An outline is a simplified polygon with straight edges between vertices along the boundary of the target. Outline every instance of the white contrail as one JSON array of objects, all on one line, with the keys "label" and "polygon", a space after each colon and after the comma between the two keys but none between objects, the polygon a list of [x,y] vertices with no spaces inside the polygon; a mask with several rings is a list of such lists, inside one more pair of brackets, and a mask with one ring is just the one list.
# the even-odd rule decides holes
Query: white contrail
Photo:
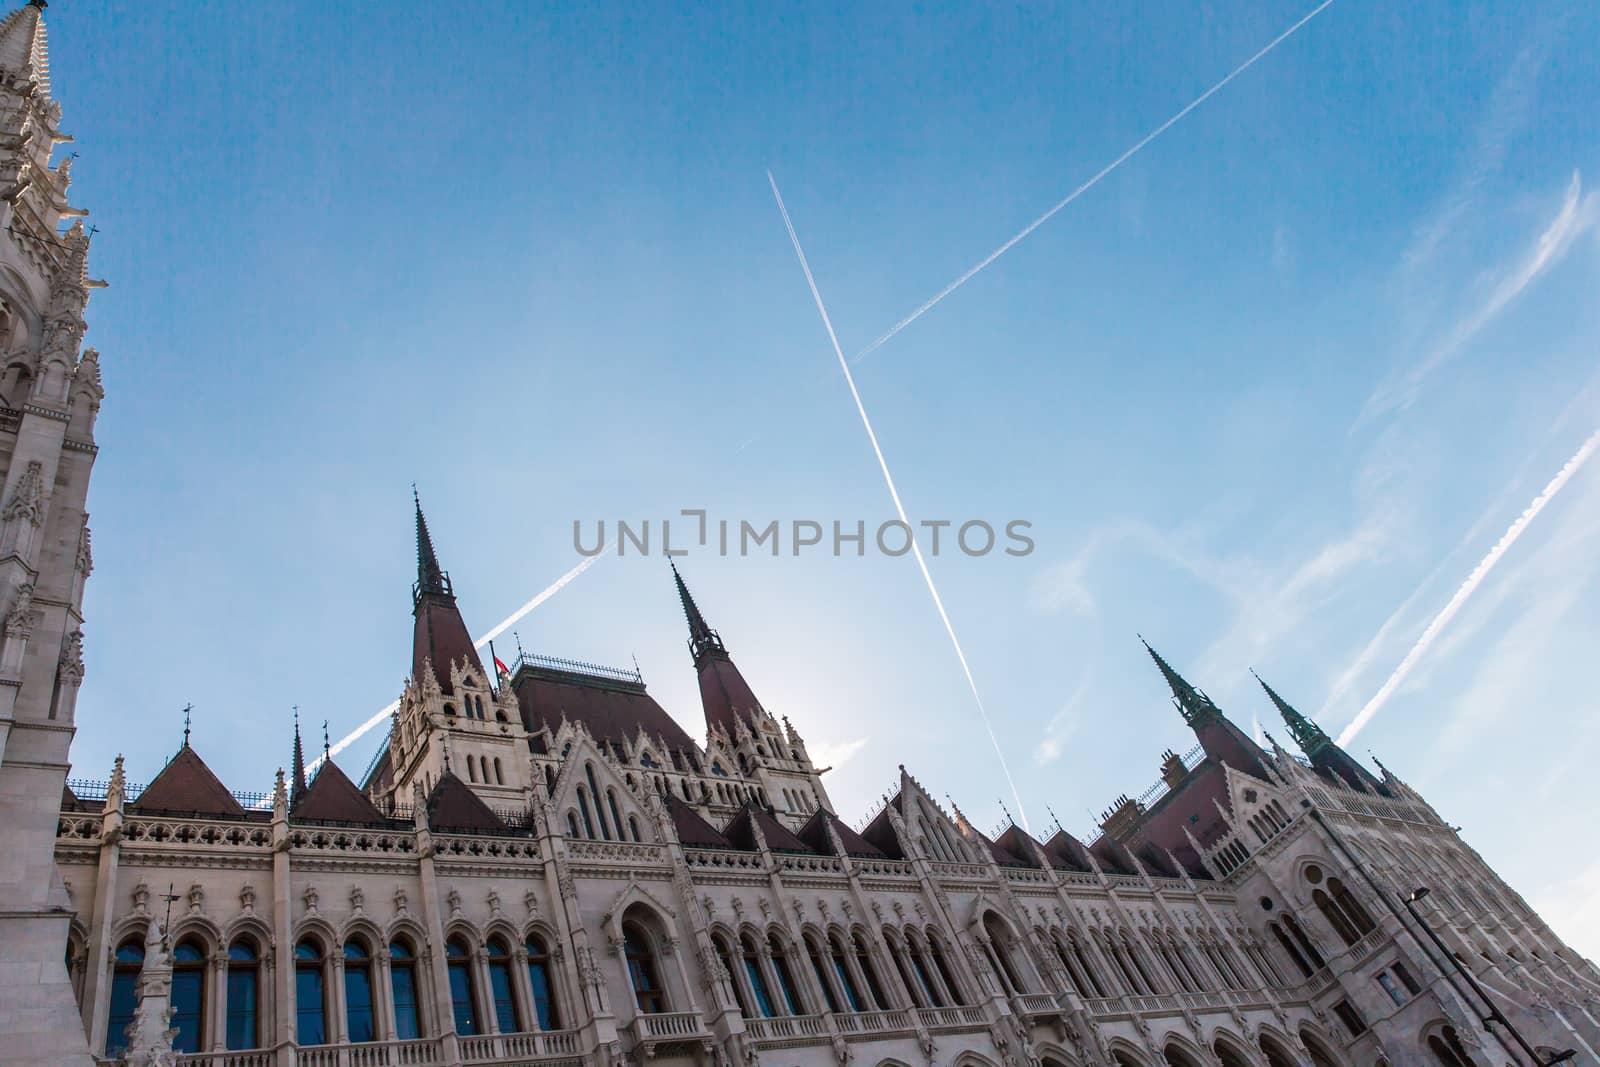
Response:
[{"label": "white contrail", "polygon": [[[913,530],[846,359],[843,354],[827,311],[773,175],[768,171],[767,176],[793,246],[875,454],[900,521]],[[963,650],[915,537],[910,539],[910,546],[959,661],[1015,801],[1025,830],[1028,822],[1023,804]]]},{"label": "white contrail", "polygon": [[897,323],[854,357],[852,361],[860,361],[880,347],[996,260],[1162,134],[1252,66],[1332,4],[1333,0],[1323,2],[1230,72],[1222,79],[1165,121],[1040,216]]},{"label": "white contrail", "polygon": [[1600,447],[1600,430],[1596,430],[1524,511],[1517,518],[1461,585],[1446,605],[1430,623],[1390,677],[1338,737],[1338,744],[1347,745],[1354,739],[1395,691],[1445,627],[1482,583],[1489,573],[1544,508],[1583,466]]},{"label": "white contrail", "polygon": [[[567,585],[604,556],[603,552],[587,557],[485,634],[474,641],[474,647],[480,649]],[[337,755],[378,725],[388,719],[398,707],[398,701],[394,701],[383,708],[330,748],[327,755]],[[326,757],[320,755],[307,766],[308,773],[315,770]]]}]

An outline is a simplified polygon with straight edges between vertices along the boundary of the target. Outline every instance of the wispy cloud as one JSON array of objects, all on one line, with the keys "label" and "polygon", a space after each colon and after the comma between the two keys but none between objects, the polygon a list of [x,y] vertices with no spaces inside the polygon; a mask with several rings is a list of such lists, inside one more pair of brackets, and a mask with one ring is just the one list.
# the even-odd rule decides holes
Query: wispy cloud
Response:
[{"label": "wispy cloud", "polygon": [[1382,708],[1449,624],[1532,522],[1583,467],[1600,446],[1600,429],[1590,436],[1477,565],[1423,632],[1397,668],[1339,736],[1338,744],[1348,745]]},{"label": "wispy cloud", "polygon": [[819,767],[838,768],[865,749],[870,742],[870,738],[862,737],[842,742],[819,741],[808,745],[808,750],[814,764]]},{"label": "wispy cloud", "polygon": [[1560,931],[1564,939],[1591,958],[1600,957],[1600,860],[1595,860],[1575,876],[1548,885],[1531,896],[1534,908]]},{"label": "wispy cloud", "polygon": [[1034,752],[1034,763],[1041,766],[1057,761],[1064,752],[1066,744],[1076,732],[1080,724],[1079,710],[1083,700],[1089,689],[1090,678],[1086,676],[1063,705],[1050,719]]},{"label": "wispy cloud", "polygon": [[1512,263],[1498,272],[1498,278],[1478,304],[1454,323],[1443,339],[1434,344],[1420,362],[1380,385],[1368,398],[1357,424],[1412,405],[1426,379],[1455,357],[1543,274],[1559,263],[1576,238],[1600,221],[1600,201],[1593,192],[1583,195],[1581,176],[1574,170],[1556,214],[1527,249]]}]

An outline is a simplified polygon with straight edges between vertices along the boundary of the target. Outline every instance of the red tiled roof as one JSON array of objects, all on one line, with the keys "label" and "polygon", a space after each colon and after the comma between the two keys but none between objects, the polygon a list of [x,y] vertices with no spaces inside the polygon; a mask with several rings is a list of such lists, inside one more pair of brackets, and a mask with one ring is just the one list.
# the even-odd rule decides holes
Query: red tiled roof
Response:
[{"label": "red tiled roof", "polygon": [[1089,873],[1092,869],[1087,858],[1088,849],[1078,839],[1063,830],[1059,830],[1042,846],[1053,867],[1060,869]]},{"label": "red tiled roof", "polygon": [[696,813],[687,803],[680,801],[669,793],[662,796],[667,805],[680,843],[689,847],[733,848],[732,844],[719,832]]},{"label": "red tiled roof", "polygon": [[431,662],[434,675],[443,693],[451,694],[453,689],[450,677],[451,665],[464,660],[475,668],[480,677],[487,677],[453,596],[442,593],[423,593],[416,606],[413,655],[413,679],[421,683],[425,662]]},{"label": "red tiled roof", "polygon": [[326,821],[355,823],[371,825],[384,825],[387,821],[383,816],[348,778],[336,764],[329,759],[323,765],[305,793],[290,811],[292,820],[312,822]]},{"label": "red tiled roof", "polygon": [[[811,846],[781,824],[766,810],[752,802],[748,802],[723,829],[723,835],[738,848],[755,849],[756,843],[751,829],[752,823],[758,826],[769,848],[776,851],[811,854],[816,851]],[[831,850],[824,850],[824,854],[831,854]]]},{"label": "red tiled roof", "polygon": [[[596,678],[574,672],[524,667],[519,670],[513,682],[525,728],[533,733],[547,727],[554,733],[563,719],[582,723],[597,740],[634,740],[642,729],[650,739],[661,738],[670,749],[687,754],[697,748],[684,730],[645,690],[641,684]],[[667,753],[657,753],[658,759],[667,758]]]},{"label": "red tiled roof", "polygon": [[470,788],[451,772],[447,771],[434,787],[427,800],[427,812],[430,829],[470,831],[476,830],[505,831],[506,825]]},{"label": "red tiled roof", "polygon": [[1038,869],[1039,867],[1034,848],[1038,843],[1019,827],[1013,824],[997,840],[994,845],[1015,857],[1022,865]]},{"label": "red tiled roof", "polygon": [[752,710],[761,706],[742,674],[726,654],[711,654],[705,659],[699,670],[699,684],[707,726],[718,725],[731,737],[734,733],[735,722],[741,718],[748,719]]},{"label": "red tiled roof", "polygon": [[246,814],[243,808],[192,748],[185,744],[140,795],[131,807],[146,811],[190,812],[200,814],[244,818]]},{"label": "red tiled roof", "polygon": [[825,825],[831,823],[835,832],[848,855],[866,858],[886,858],[884,852],[873,845],[826,809],[819,808],[802,828],[797,836],[819,854],[827,855],[832,854],[832,847],[825,830]]}]

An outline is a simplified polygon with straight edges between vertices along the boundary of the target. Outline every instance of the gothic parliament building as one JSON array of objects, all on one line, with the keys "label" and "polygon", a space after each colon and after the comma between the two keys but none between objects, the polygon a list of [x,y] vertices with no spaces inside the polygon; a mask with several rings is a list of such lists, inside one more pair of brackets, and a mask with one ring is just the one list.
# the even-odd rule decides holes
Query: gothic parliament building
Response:
[{"label": "gothic parliament building", "polygon": [[76,700],[84,678],[82,598],[93,563],[85,508],[103,387],[96,350],[82,347],[91,235],[68,200],[71,161],[49,75],[42,1],[0,21],[0,473],[0,1065],[186,1064],[195,1067],[565,1067],[658,1064],[722,1067],[1499,1067],[1564,1062],[1600,1066],[1600,971],[1566,945],[1419,794],[1380,764],[1370,771],[1269,688],[1298,752],[1261,747],[1152,650],[1151,655],[1196,746],[1161,757],[1159,785],[1109,806],[1092,841],[1058,830],[1042,841],[1017,826],[987,837],[902,768],[887,803],[854,829],[839,817],[799,730],[770,714],[678,577],[707,729],[700,743],[651,697],[639,674],[530,654],[492,673],[479,658],[418,504],[412,667],[381,753],[358,779],[329,759],[307,766],[296,730],[291,771],[264,794],[231,791],[187,741],[162,768],[110,768],[106,781],[67,780]]}]

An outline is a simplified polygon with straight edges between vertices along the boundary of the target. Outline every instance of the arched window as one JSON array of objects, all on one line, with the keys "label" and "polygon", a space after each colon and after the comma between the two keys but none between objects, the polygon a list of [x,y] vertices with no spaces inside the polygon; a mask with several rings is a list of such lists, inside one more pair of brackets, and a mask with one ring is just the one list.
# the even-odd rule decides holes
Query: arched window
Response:
[{"label": "arched window", "polygon": [[497,785],[504,785],[501,758],[496,756],[493,761],[493,765],[495,781]]},{"label": "arched window", "polygon": [[361,938],[353,937],[344,943],[346,1017],[348,1040],[354,1044],[376,1040],[373,1000],[371,953],[367,944]]},{"label": "arched window", "polygon": [[551,956],[544,941],[536,935],[528,937],[525,944],[527,952],[529,977],[536,1020],[539,1030],[554,1030],[560,1027],[557,1001],[555,997]]},{"label": "arched window", "polygon": [[916,978],[911,966],[909,951],[900,939],[889,936],[886,932],[884,939],[889,955],[903,986],[912,995],[913,1007],[933,1007],[933,1000],[928,991]]},{"label": "arched window", "polygon": [[1442,1067],[1473,1067],[1472,1061],[1465,1051],[1454,1028],[1447,1026],[1440,1033],[1428,1037],[1428,1045],[1435,1058]]},{"label": "arched window", "polygon": [[723,968],[728,974],[731,987],[741,1015],[747,1019],[754,1017],[755,1013],[747,997],[744,984],[739,978],[739,969],[725,940],[720,936],[712,936],[713,947]]},{"label": "arched window", "polygon": [[642,841],[639,828],[639,824],[635,816],[630,814],[627,819],[627,822],[630,834],[632,840],[637,843]]},{"label": "arched window", "polygon": [[453,1020],[457,1035],[470,1036],[478,1033],[479,1028],[474,995],[475,991],[469,949],[459,937],[449,939],[446,944],[447,969]]},{"label": "arched window", "polygon": [[847,1003],[848,1011],[861,1013],[864,1009],[860,994],[846,964],[846,955],[836,935],[829,938],[830,953],[834,970]]},{"label": "arched window", "polygon": [[295,946],[296,1041],[301,1045],[320,1045],[327,1042],[325,1013],[324,953],[320,943],[313,938],[305,938]]},{"label": "arched window", "polygon": [[1347,887],[1340,879],[1329,877],[1328,882],[1328,890],[1336,907],[1342,911],[1356,930],[1363,935],[1371,932],[1375,925],[1369,914]]},{"label": "arched window", "polygon": [[1320,888],[1313,891],[1312,898],[1315,905],[1346,945],[1353,945],[1360,939],[1361,935],[1340,908],[1336,907],[1326,892]]},{"label": "arched window", "polygon": [[[487,756],[479,756],[480,775],[484,784],[491,784],[493,780],[491,777]],[[480,719],[481,717],[481,707],[480,705]]]},{"label": "arched window", "polygon": [[1069,931],[1068,940],[1072,956],[1078,963],[1083,976],[1087,981],[1095,996],[1101,998],[1106,997],[1105,989],[1095,969],[1090,963],[1076,934]]},{"label": "arched window", "polygon": [[786,947],[773,935],[769,937],[769,950],[782,997],[788,1008],[791,1015],[805,1015],[804,1002],[800,996]]},{"label": "arched window", "polygon": [[1251,1067],[1250,1062],[1232,1046],[1224,1041],[1218,1040],[1213,1044],[1213,1049],[1223,1067]]},{"label": "arched window", "polygon": [[471,756],[466,757],[466,763],[469,776],[469,782],[475,784],[478,782],[476,767],[475,763]]},{"label": "arched window", "polygon": [[840,1012],[840,1006],[834,993],[832,985],[827,975],[822,953],[812,939],[806,938],[805,947],[819,985],[822,990],[829,1011],[836,1013]]},{"label": "arched window", "polygon": [[858,932],[852,938],[857,964],[867,985],[874,1007],[878,1010],[886,1010],[894,1007],[885,995],[880,979],[863,935]]},{"label": "arched window", "polygon": [[764,976],[756,947],[749,935],[745,935],[740,942],[742,962],[755,1003],[755,1007],[761,1016],[770,1018],[777,1014],[774,1008],[773,1001]]},{"label": "arched window", "polygon": [[399,1039],[414,1039],[420,1037],[421,1031],[419,1015],[415,959],[415,953],[407,941],[397,938],[389,945],[390,959],[390,980],[395,1019],[395,1037]]},{"label": "arched window", "polygon": [[936,969],[953,999],[956,1004],[965,1003],[961,986],[956,980],[947,960],[943,945],[937,937],[929,935],[928,942],[929,954],[934,964]]},{"label": "arched window", "polygon": [[[606,840],[611,840],[612,835],[605,814],[601,806],[601,793],[598,789],[592,763],[586,763],[585,768],[585,773],[589,788],[589,794],[594,798],[595,810],[594,815],[599,824],[601,835]],[[580,799],[582,795],[580,791]]]},{"label": "arched window", "polygon": [[1314,971],[1318,970],[1325,966],[1325,961],[1296,919],[1292,915],[1285,913],[1282,918],[1283,925],[1294,941],[1303,950]]},{"label": "arched window", "polygon": [[502,938],[497,936],[489,939],[487,946],[489,980],[497,1025],[501,1033],[513,1033],[522,1030],[512,980],[510,948]]},{"label": "arched window", "polygon": [[906,944],[913,970],[931,1006],[936,1007],[945,1006],[942,993],[929,968],[927,954],[920,942],[907,937]]},{"label": "arched window", "polygon": [[124,942],[116,951],[113,964],[108,1025],[105,1050],[108,1057],[115,1057],[127,1047],[127,1029],[135,1017],[138,1004],[138,981],[145,955],[142,942],[136,938]]},{"label": "arched window", "polygon": [[617,829],[617,839],[626,840],[623,829],[624,824],[620,814],[614,789],[608,788],[606,792],[608,806],[611,817],[612,825]]},{"label": "arched window", "polygon": [[659,971],[650,936],[637,922],[624,923],[624,952],[631,984],[635,994],[636,1004],[639,1012],[649,1014],[665,1012],[667,1008],[665,993],[660,980]]},{"label": "arched window", "polygon": [[569,837],[578,838],[580,835],[576,812],[568,810],[567,817]]},{"label": "arched window", "polygon": [[185,940],[177,945],[172,954],[172,969],[171,1006],[174,1012],[170,1026],[177,1030],[173,1045],[175,1051],[186,1053],[200,1052],[204,1038],[205,1002],[205,952],[200,944],[192,940]]},{"label": "arched window", "polygon": [[227,970],[227,1024],[226,1043],[229,1050],[255,1049],[259,1044],[259,1014],[260,968],[259,954],[255,942],[242,937],[229,947]]},{"label": "arched window", "polygon": [[594,825],[584,787],[580,785],[576,791],[581,816],[586,837],[591,840],[595,839]]}]

